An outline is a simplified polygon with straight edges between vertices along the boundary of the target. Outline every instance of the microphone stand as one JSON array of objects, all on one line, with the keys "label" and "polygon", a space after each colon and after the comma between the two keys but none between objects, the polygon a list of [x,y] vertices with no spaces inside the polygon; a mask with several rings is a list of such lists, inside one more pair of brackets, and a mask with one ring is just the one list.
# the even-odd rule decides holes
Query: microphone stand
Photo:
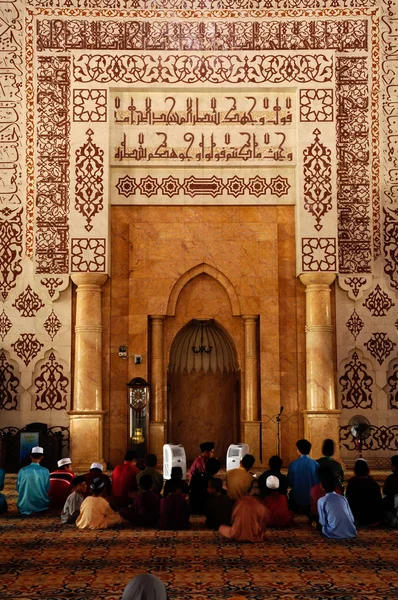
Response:
[{"label": "microphone stand", "polygon": [[281,416],[284,409],[283,405],[282,407],[281,405],[280,411],[276,417],[277,429],[277,453],[280,458],[280,448],[281,444],[280,435],[280,428]]}]

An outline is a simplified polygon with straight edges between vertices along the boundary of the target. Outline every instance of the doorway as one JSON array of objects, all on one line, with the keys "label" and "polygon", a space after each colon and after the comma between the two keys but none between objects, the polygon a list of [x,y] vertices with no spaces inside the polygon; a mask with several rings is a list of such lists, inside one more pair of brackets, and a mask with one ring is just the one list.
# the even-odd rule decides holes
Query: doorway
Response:
[{"label": "doorway", "polygon": [[214,319],[192,319],[177,333],[171,347],[167,378],[168,400],[168,439],[173,443],[178,443],[184,446],[188,461],[194,460],[199,452],[199,443],[206,441],[215,441],[215,455],[223,461],[229,445],[239,440],[240,372],[235,345],[229,333]]}]

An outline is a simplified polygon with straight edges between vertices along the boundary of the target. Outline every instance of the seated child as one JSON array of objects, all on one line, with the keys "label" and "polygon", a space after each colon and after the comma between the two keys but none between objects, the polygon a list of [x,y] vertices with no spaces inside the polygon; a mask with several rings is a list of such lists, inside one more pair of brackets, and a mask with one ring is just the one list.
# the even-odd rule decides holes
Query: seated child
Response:
[{"label": "seated child", "polygon": [[67,498],[62,510],[61,515],[61,520],[62,524],[68,524],[75,523],[77,518],[79,515],[81,506],[84,500],[84,494],[86,490],[86,481],[84,475],[76,476],[72,481],[72,485],[73,491]]},{"label": "seated child", "polygon": [[[8,510],[8,506],[5,495],[0,493],[0,514],[7,511]],[[4,490],[5,473],[4,469],[0,468],[0,491]]]},{"label": "seated child", "polygon": [[294,512],[289,510],[287,498],[285,494],[279,492],[279,480],[276,476],[270,475],[266,481],[266,486],[269,491],[265,496],[264,501],[265,505],[269,512],[267,526],[272,528],[289,526],[293,520]]},{"label": "seated child", "polygon": [[266,482],[269,476],[273,476],[278,478],[279,482],[278,493],[287,495],[288,485],[288,481],[286,476],[281,473],[282,459],[277,455],[273,455],[269,460],[269,469],[260,476],[258,480],[258,487],[261,497],[264,497],[272,492],[267,486]]},{"label": "seated child", "polygon": [[153,484],[151,475],[146,474],[139,477],[139,484],[140,492],[135,498],[131,508],[123,508],[119,511],[122,517],[128,520],[137,526],[157,527],[158,523],[160,506],[160,495],[153,490]]},{"label": "seated child", "polygon": [[182,484],[181,480],[175,478],[169,480],[168,492],[167,496],[163,497],[160,502],[159,528],[163,530],[181,530],[188,529],[190,525],[190,511],[187,499],[182,496]]},{"label": "seated child", "polygon": [[[318,522],[318,500],[326,495],[320,483],[316,483],[311,489],[310,496],[311,503],[310,512],[309,518],[311,522]],[[320,479],[323,477],[327,477],[328,473],[334,475],[336,483],[336,487],[334,491],[338,494],[342,496],[342,489],[339,484],[339,480],[334,474],[332,470],[327,466],[323,466],[319,468],[318,474]]]},{"label": "seated child", "polygon": [[102,495],[105,493],[105,482],[100,478],[94,478],[90,485],[92,495],[87,497],[80,506],[80,514],[76,520],[76,524],[79,529],[105,529],[120,524],[123,518],[117,513],[112,510],[109,504]]},{"label": "seated child", "polygon": [[212,529],[217,529],[222,525],[230,525],[231,523],[232,512],[234,501],[225,494],[222,489],[222,480],[219,478],[212,478],[208,480],[208,499],[206,505],[206,526]]},{"label": "seated child", "polygon": [[166,480],[163,491],[163,497],[166,497],[170,492],[170,488],[173,486],[172,481],[177,479],[180,483],[181,487],[181,495],[186,498],[188,498],[189,486],[187,481],[183,481],[182,477],[183,473],[182,468],[178,466],[172,467],[171,474],[171,480]]},{"label": "seated child", "polygon": [[392,510],[387,510],[384,514],[385,521],[387,525],[397,530],[398,526],[398,494],[396,494],[394,498],[394,505]]},{"label": "seated child", "polygon": [[189,500],[191,513],[196,514],[204,514],[208,497],[208,481],[220,470],[221,464],[219,460],[215,458],[209,458],[206,463],[205,472],[194,474],[191,478],[189,489]]},{"label": "seated child", "polygon": [[384,496],[383,501],[384,510],[390,511],[394,511],[394,499],[398,492],[398,455],[391,456],[391,465],[392,473],[386,479],[383,488],[383,492]]},{"label": "seated child", "polygon": [[383,515],[383,509],[380,488],[378,484],[369,474],[369,466],[365,459],[358,459],[355,464],[354,469],[355,475],[348,482],[346,492],[346,497],[348,501],[356,523],[363,525],[377,525],[382,521]]},{"label": "seated child", "polygon": [[225,537],[238,541],[261,542],[265,539],[266,531],[266,526],[268,518],[268,511],[263,502],[255,497],[248,495],[240,498],[235,505],[232,514],[232,526],[221,525],[218,532]]},{"label": "seated child", "polygon": [[350,539],[356,537],[357,533],[354,521],[354,517],[352,513],[348,502],[346,498],[336,493],[335,491],[338,481],[332,472],[322,474],[321,485],[326,495],[318,500],[319,523],[322,528],[322,532],[326,537],[334,539]]}]

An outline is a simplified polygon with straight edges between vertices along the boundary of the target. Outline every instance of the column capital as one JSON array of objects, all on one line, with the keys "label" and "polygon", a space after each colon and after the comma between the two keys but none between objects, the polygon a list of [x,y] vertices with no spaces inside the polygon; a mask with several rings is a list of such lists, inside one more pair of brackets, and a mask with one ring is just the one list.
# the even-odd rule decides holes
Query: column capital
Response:
[{"label": "column capital", "polygon": [[150,319],[153,321],[161,321],[165,320],[166,316],[167,315],[149,315]]},{"label": "column capital", "polygon": [[86,273],[75,273],[71,274],[71,278],[73,282],[79,287],[88,285],[89,286],[96,286],[100,287],[104,285],[108,278],[108,274],[98,273],[94,273],[88,272]]},{"label": "column capital", "polygon": [[243,314],[245,315],[241,315],[242,319],[246,321],[254,321],[254,322],[258,320],[258,315],[251,314],[253,315],[247,314]]},{"label": "column capital", "polygon": [[336,273],[323,273],[317,272],[319,273],[310,273],[300,274],[299,277],[300,281],[307,287],[312,286],[329,286],[335,281],[336,277]]}]

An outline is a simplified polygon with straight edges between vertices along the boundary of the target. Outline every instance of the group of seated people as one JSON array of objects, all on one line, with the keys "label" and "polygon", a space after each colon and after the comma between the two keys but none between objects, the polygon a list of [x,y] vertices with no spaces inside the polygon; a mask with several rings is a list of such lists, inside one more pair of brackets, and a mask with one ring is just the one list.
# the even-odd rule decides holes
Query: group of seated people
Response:
[{"label": "group of seated people", "polygon": [[[20,470],[17,478],[18,510],[23,515],[43,512],[49,508],[60,509],[62,524],[76,523],[78,529],[102,529],[130,521],[134,526],[155,527],[166,530],[182,530],[190,527],[190,514],[206,515],[206,527],[218,530],[225,537],[239,541],[263,541],[267,528],[287,527],[293,524],[294,514],[305,514],[312,525],[327,537],[339,539],[348,539],[356,536],[358,525],[378,525],[384,522],[391,527],[398,528],[398,456],[392,456],[392,474],[387,477],[383,488],[384,498],[377,482],[370,476],[367,462],[361,458],[356,461],[353,475],[344,491],[344,473],[341,464],[333,459],[334,442],[328,438],[323,445],[323,456],[316,461],[309,457],[311,446],[309,441],[302,439],[296,443],[298,458],[290,463],[287,476],[281,474],[282,461],[279,456],[270,457],[268,470],[257,479],[251,472],[255,459],[250,453],[243,457],[238,468],[226,472],[226,490],[220,477],[216,477],[222,465],[214,455],[214,444],[207,442],[201,445],[201,453],[192,465],[189,474],[189,483],[183,479],[181,467],[172,468],[171,478],[165,482],[156,467],[157,460],[154,454],[146,456],[144,470],[137,468],[137,455],[132,451],[127,451],[123,465],[114,468],[111,479],[104,473],[102,464],[94,462],[86,474],[75,477],[70,457],[58,460],[58,469],[50,474],[48,470],[40,465],[44,455],[41,447],[33,448],[31,454],[32,463]],[[7,504],[0,493],[0,508]],[[0,473],[0,490],[5,474]],[[257,480],[258,493],[252,486]]]}]

